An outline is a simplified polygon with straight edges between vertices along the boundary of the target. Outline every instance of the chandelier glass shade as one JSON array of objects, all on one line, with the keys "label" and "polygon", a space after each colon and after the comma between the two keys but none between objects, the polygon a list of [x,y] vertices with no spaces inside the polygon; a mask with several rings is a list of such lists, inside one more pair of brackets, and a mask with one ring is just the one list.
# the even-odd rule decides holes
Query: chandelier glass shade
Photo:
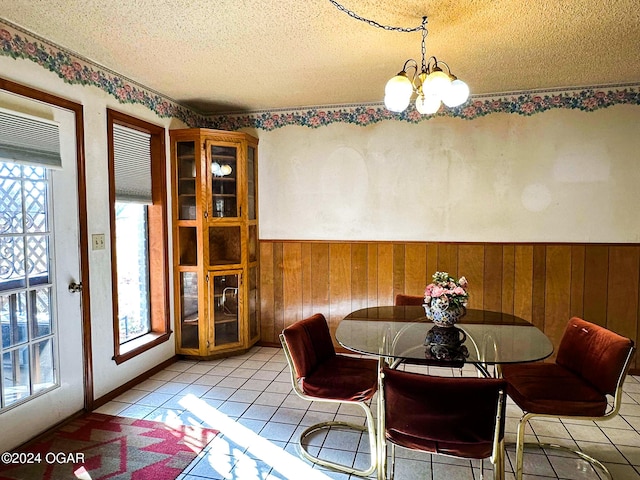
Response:
[{"label": "chandelier glass shade", "polygon": [[[462,105],[469,97],[470,90],[467,84],[452,74],[449,67],[445,62],[439,61],[433,56],[426,60],[426,54],[425,40],[428,33],[426,27],[427,17],[423,17],[422,26],[422,62],[420,67],[415,60],[411,59],[406,61],[402,70],[388,81],[385,88],[384,102],[387,109],[393,112],[402,112],[407,109],[414,94],[416,110],[423,115],[433,114],[437,112],[443,103],[447,107],[452,108]],[[411,78],[407,72],[413,70]],[[441,68],[446,67],[446,71]]]}]

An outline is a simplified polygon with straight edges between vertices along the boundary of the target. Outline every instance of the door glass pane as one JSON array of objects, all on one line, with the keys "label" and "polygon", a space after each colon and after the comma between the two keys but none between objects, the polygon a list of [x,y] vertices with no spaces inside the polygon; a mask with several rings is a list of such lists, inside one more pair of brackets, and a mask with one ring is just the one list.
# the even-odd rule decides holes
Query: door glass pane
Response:
[{"label": "door glass pane", "polygon": [[198,276],[196,272],[180,272],[180,314],[181,344],[181,348],[199,348],[199,321],[198,298]]},{"label": "door glass pane", "polygon": [[[17,233],[22,233],[23,224],[22,213],[22,199],[21,182],[12,178],[3,178],[0,176],[0,208],[2,213],[0,217],[0,233],[4,234]],[[5,167],[8,164],[0,164],[5,166],[0,168],[0,174],[10,175],[11,170]]]},{"label": "door glass pane", "polygon": [[195,156],[195,142],[190,141],[176,143],[177,165],[177,181],[178,215],[178,220],[196,220],[196,186],[197,168]]},{"label": "door glass pane", "polygon": [[29,271],[30,285],[42,284],[50,283],[49,272],[49,239],[48,235],[33,235],[27,237],[27,270]]},{"label": "door glass pane", "polygon": [[25,181],[23,185],[24,187],[24,204],[26,219],[26,227],[29,232],[45,232],[48,230],[46,210],[47,198],[47,183],[43,181]]},{"label": "door glass pane", "polygon": [[29,396],[31,392],[29,387],[30,383],[29,374],[29,348],[28,345],[3,353],[2,358],[2,365],[3,407],[8,406],[21,400]]},{"label": "door glass pane", "polygon": [[33,358],[32,384],[33,394],[46,389],[55,384],[54,358],[53,339],[49,338],[32,345],[32,353],[31,358]]},{"label": "door glass pane", "polygon": [[50,180],[47,170],[40,167],[18,165],[0,162],[0,282],[0,322],[2,329],[2,341],[0,348],[2,361],[0,383],[0,410],[26,400],[32,395],[58,385],[56,373],[56,339],[51,262],[51,225],[49,200]]},{"label": "door glass pane", "polygon": [[0,289],[5,290],[12,288],[22,288],[26,287],[26,279],[24,249],[24,236],[17,236],[3,235],[0,232]]},{"label": "door glass pane", "polygon": [[215,329],[214,336],[214,345],[217,346],[226,344],[239,342],[239,299],[238,297],[239,275],[233,274],[231,275],[217,275],[213,276],[213,317]]},{"label": "door glass pane", "polygon": [[212,214],[213,217],[238,217],[237,189],[237,147],[210,145],[210,172],[211,176]]},{"label": "door glass pane", "polygon": [[33,338],[37,338],[50,335],[52,332],[52,319],[50,314],[51,310],[51,289],[47,287],[29,291],[30,311],[35,313],[31,317],[32,321],[31,328],[31,334]]},{"label": "door glass pane", "polygon": [[28,338],[26,292],[25,291],[0,296],[0,322],[2,326],[2,348],[8,348],[23,343],[27,342]]}]

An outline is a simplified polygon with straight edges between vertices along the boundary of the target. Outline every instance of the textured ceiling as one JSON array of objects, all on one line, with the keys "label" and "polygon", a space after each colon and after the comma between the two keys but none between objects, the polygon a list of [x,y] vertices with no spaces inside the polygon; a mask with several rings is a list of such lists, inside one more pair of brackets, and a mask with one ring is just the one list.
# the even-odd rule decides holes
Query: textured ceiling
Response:
[{"label": "textured ceiling", "polygon": [[[0,16],[11,22],[202,113],[251,111],[302,106],[381,102],[385,84],[410,57],[420,61],[421,34],[386,31],[350,17],[325,0],[0,0]],[[418,27],[423,16],[428,16],[427,53],[449,64],[453,73],[469,84],[473,95],[515,91],[640,82],[640,11],[638,0],[529,0],[525,2],[518,0],[340,0],[343,5],[359,15],[389,26]]]}]

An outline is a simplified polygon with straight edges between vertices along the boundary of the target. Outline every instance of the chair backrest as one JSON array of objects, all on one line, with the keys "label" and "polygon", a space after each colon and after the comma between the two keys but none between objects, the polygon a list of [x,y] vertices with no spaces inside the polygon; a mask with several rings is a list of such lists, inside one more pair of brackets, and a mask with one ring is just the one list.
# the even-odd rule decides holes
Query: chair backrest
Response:
[{"label": "chair backrest", "polygon": [[385,410],[384,419],[387,438],[418,439],[414,445],[403,445],[409,448],[425,449],[419,445],[433,445],[433,452],[469,458],[485,458],[493,455],[504,435],[504,417],[507,382],[499,378],[486,378],[468,377],[460,378],[431,376],[396,370],[385,367],[383,371],[382,382]]},{"label": "chair backrest", "polygon": [[634,342],[630,339],[620,335],[605,328],[573,316],[568,323],[560,344],[555,362],[586,380],[604,394],[614,395],[617,388],[621,385],[629,365],[629,361],[634,349]]},{"label": "chair backrest", "polygon": [[395,306],[421,306],[425,303],[423,296],[418,296],[402,294],[397,294],[395,298]]},{"label": "chair backrest", "polygon": [[296,376],[299,379],[308,376],[320,364],[332,357],[336,355],[329,329],[327,322],[324,316],[320,313],[299,321],[284,329],[282,335],[290,354],[294,365]]}]

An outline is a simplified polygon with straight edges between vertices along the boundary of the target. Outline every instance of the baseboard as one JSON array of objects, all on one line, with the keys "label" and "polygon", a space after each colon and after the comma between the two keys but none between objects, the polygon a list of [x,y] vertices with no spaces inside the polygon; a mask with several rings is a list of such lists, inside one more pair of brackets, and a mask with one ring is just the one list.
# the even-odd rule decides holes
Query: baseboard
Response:
[{"label": "baseboard", "polygon": [[92,410],[96,409],[107,403],[130,389],[136,385],[146,380],[175,362],[181,358],[175,355],[174,356],[157,365],[115,389],[93,401]]}]

